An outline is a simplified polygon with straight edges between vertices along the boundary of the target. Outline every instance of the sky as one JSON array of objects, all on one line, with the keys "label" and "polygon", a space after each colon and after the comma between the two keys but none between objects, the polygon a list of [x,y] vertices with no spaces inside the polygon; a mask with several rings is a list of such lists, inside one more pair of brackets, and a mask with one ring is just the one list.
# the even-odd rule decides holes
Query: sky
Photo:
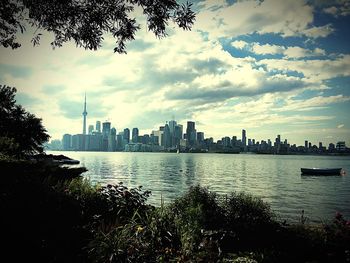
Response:
[{"label": "sky", "polygon": [[114,39],[106,35],[102,48],[97,51],[91,51],[78,48],[72,43],[66,43],[60,48],[52,49],[50,43],[54,38],[45,31],[39,46],[33,47],[30,40],[33,36],[33,30],[29,29],[19,37],[23,47],[15,50],[0,47],[0,84],[17,87],[17,101],[32,113],[41,118],[52,139],[61,139],[64,133],[82,133],[82,119],[84,92],[87,96],[87,124],[94,124],[98,120],[111,122],[118,132],[126,128],[139,127],[140,134],[149,133],[174,118],[185,127],[188,120],[195,121],[197,130],[217,140],[225,136],[236,136],[240,138],[242,129],[247,130],[247,137],[259,140],[275,139],[278,133],[292,144],[303,145],[306,139],[315,144],[345,141],[350,146],[350,11],[350,0],[326,1],[280,0],[246,1],[204,0],[206,1],[192,1],[196,16],[196,21],[191,31],[183,31],[170,22],[167,31],[168,37],[159,39],[147,30],[145,19],[137,8],[133,14],[142,28],[136,33],[136,39],[127,45],[127,54],[113,53]]}]

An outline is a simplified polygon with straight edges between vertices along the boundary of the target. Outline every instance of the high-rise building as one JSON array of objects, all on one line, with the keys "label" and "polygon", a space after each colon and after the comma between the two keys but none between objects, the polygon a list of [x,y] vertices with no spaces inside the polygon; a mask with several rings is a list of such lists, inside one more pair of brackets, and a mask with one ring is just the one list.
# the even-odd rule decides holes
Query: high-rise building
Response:
[{"label": "high-rise building", "polygon": [[222,145],[225,147],[229,147],[231,143],[230,137],[226,136],[227,137],[223,137],[222,140]]},{"label": "high-rise building", "polygon": [[125,128],[123,134],[123,138],[125,143],[129,143],[130,141],[130,132],[129,128]]},{"label": "high-rise building", "polygon": [[121,151],[124,150],[125,144],[125,139],[123,137],[125,136],[123,136],[124,134],[123,133],[119,133],[116,137],[117,144],[116,145],[116,149],[117,151]]},{"label": "high-rise building", "polygon": [[133,143],[137,143],[138,142],[139,130],[138,128],[133,128],[132,131],[132,141]]},{"label": "high-rise building", "polygon": [[177,123],[175,120],[171,120],[168,125],[169,125],[170,134],[171,140],[170,138],[171,142],[171,147],[175,147],[176,145],[176,133],[175,135]]},{"label": "high-rise building", "polygon": [[177,147],[178,147],[181,139],[183,138],[183,126],[180,124],[179,124],[175,126],[174,139],[174,145],[172,146]]},{"label": "high-rise building", "polygon": [[89,151],[100,151],[104,149],[102,149],[103,139],[102,134],[99,132],[94,132],[90,135],[87,135],[86,143],[85,148],[85,149]]},{"label": "high-rise building", "polygon": [[308,146],[308,142],[309,141],[305,140],[305,146],[304,146],[307,150]]},{"label": "high-rise building", "polygon": [[86,105],[86,92],[85,94],[84,109],[83,114],[82,112],[83,118],[83,135],[86,135],[86,117],[88,113],[87,114]]},{"label": "high-rise building", "polygon": [[204,132],[197,132],[197,139],[198,143],[203,143],[204,141]]},{"label": "high-rise building", "polygon": [[245,147],[247,145],[246,130],[243,129],[242,132],[242,145]]},{"label": "high-rise building", "polygon": [[111,128],[111,123],[106,121],[102,123],[102,151],[108,151],[108,139],[110,134]]},{"label": "high-rise building", "polygon": [[186,135],[188,147],[192,147],[195,146],[196,140],[196,135],[195,122],[189,121],[187,123]]},{"label": "high-rise building", "polygon": [[84,139],[85,136],[82,134],[76,134],[72,136],[72,150],[79,151],[83,151],[85,150]]},{"label": "high-rise building", "polygon": [[346,146],[345,141],[340,141],[336,143],[336,150],[342,152],[346,151]]},{"label": "high-rise building", "polygon": [[169,129],[171,134],[174,134],[176,125],[177,125],[177,122],[174,120],[169,121],[169,125],[168,123]]},{"label": "high-rise building", "polygon": [[70,134],[64,134],[62,140],[62,146],[63,150],[68,151],[72,149],[72,135]]},{"label": "high-rise building", "polygon": [[162,141],[162,146],[164,146],[166,148],[170,148],[171,146],[171,138],[170,129],[168,124],[167,123],[164,127],[164,131]]},{"label": "high-rise building", "polygon": [[113,127],[110,131],[110,133],[108,137],[108,151],[111,152],[116,151],[116,129],[114,128]]},{"label": "high-rise building", "polygon": [[100,133],[101,133],[101,122],[100,121],[96,121],[96,131]]},{"label": "high-rise building", "polygon": [[93,125],[89,125],[88,130],[88,134],[92,134],[93,130],[94,130],[94,126]]},{"label": "high-rise building", "polygon": [[107,122],[107,121],[103,123],[102,124],[102,133],[104,137],[108,137],[110,133],[111,129],[111,122]]}]

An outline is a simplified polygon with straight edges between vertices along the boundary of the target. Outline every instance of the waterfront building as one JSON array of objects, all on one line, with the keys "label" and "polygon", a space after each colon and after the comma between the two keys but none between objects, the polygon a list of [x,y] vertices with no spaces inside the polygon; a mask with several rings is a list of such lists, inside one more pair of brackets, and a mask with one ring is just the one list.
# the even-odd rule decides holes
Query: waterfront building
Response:
[{"label": "waterfront building", "polygon": [[188,147],[192,147],[195,146],[196,140],[196,134],[195,123],[196,122],[190,121],[187,122],[186,137],[188,145]]},{"label": "waterfront building", "polygon": [[97,132],[100,133],[101,133],[101,122],[100,121],[96,121],[96,127],[95,127]]},{"label": "waterfront building", "polygon": [[221,141],[222,141],[222,145],[225,147],[230,147],[231,146],[231,142],[230,137],[226,136],[227,137],[223,137]]},{"label": "waterfront building", "polygon": [[234,147],[238,146],[237,141],[237,136],[232,136],[231,142],[231,146]]},{"label": "waterfront building", "polygon": [[138,142],[139,130],[138,128],[133,128],[132,131],[132,141],[133,143],[137,143]]},{"label": "waterfront building", "polygon": [[159,130],[157,131],[152,131],[153,136],[155,137],[154,139],[155,141],[157,137],[158,139],[158,145],[160,145],[161,147],[162,143],[162,139],[163,133],[164,131]]},{"label": "waterfront building", "polygon": [[116,151],[116,129],[114,128],[112,128],[108,137],[108,150],[109,152],[113,152]]},{"label": "waterfront building", "polygon": [[304,145],[305,149],[308,149],[308,142],[309,141],[305,140],[305,147]]},{"label": "waterfront building", "polygon": [[178,147],[179,144],[181,139],[183,138],[183,126],[180,124],[179,124],[175,126],[174,139],[175,139],[174,144],[173,146]]},{"label": "waterfront building", "polygon": [[123,139],[123,134],[121,131],[116,137],[116,150],[119,151],[123,151],[125,146],[128,143],[124,143],[126,142],[124,138]]},{"label": "waterfront building", "polygon": [[269,147],[272,147],[272,143],[270,139],[268,139],[268,143],[267,141]]},{"label": "waterfront building", "polygon": [[123,132],[123,137],[125,144],[129,143],[130,141],[130,132],[129,128],[125,128]]},{"label": "waterfront building", "polygon": [[93,130],[94,130],[94,126],[93,125],[89,125],[88,130],[88,134],[92,134]]},{"label": "waterfront building", "polygon": [[72,150],[77,151],[83,151],[85,150],[84,139],[84,135],[82,134],[76,134],[72,136]]},{"label": "waterfront building", "polygon": [[248,140],[248,146],[252,146],[252,141],[249,137]]},{"label": "waterfront building", "polygon": [[64,151],[68,151],[72,149],[72,135],[70,134],[64,134],[62,138],[62,148]]},{"label": "waterfront building", "polygon": [[339,152],[345,152],[346,150],[346,146],[345,141],[340,141],[336,143],[336,150]]},{"label": "waterfront building", "polygon": [[171,147],[171,138],[170,129],[168,124],[167,123],[164,127],[164,132],[162,138],[162,144],[160,144],[166,148],[164,149],[167,149]]},{"label": "waterfront building", "polygon": [[102,142],[103,140],[101,132],[95,132],[97,131],[94,132],[93,131],[91,135],[87,135],[86,140],[87,144],[86,142],[85,150],[90,151],[102,151]]},{"label": "waterfront building", "polygon": [[243,129],[242,132],[242,145],[244,148],[247,144],[246,131],[246,130]]},{"label": "waterfront building", "polygon": [[102,133],[103,137],[108,137],[110,133],[111,129],[111,122],[105,121],[107,122],[102,123]]},{"label": "waterfront building", "polygon": [[150,144],[150,136],[147,134],[146,134],[142,136],[141,140],[142,144]]}]

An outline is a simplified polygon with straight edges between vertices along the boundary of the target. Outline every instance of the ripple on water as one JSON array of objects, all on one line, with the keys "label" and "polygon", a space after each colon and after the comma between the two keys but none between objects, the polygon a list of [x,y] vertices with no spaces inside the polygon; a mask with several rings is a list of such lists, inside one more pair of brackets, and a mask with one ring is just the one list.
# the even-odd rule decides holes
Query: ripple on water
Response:
[{"label": "ripple on water", "polygon": [[86,175],[94,183],[117,183],[121,182],[130,187],[136,187],[143,184],[145,190],[152,190],[152,195],[149,200],[159,206],[161,197],[166,203],[183,194],[190,186],[198,184],[208,186],[210,190],[223,194],[227,194],[233,191],[239,192],[243,191],[260,197],[271,205],[272,209],[276,211],[280,217],[292,220],[300,219],[301,210],[304,209],[306,215],[312,220],[329,219],[334,216],[335,211],[342,211],[345,217],[350,218],[350,207],[348,203],[350,199],[350,176],[321,177],[315,176],[301,176],[299,167],[343,167],[346,171],[350,171],[350,157],[318,156],[299,156],[253,155],[246,154],[232,155],[208,154],[175,154],[153,153],[126,153],[58,152],[74,159],[80,160],[82,164],[88,168]]}]

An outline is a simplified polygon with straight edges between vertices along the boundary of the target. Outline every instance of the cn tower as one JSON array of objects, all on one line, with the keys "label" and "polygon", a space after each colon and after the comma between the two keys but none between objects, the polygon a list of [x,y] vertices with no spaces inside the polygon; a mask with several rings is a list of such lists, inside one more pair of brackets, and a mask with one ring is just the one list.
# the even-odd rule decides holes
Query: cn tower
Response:
[{"label": "cn tower", "polygon": [[86,118],[87,114],[86,107],[86,92],[85,94],[84,109],[83,114],[82,112],[83,118],[83,135],[86,135]]}]

